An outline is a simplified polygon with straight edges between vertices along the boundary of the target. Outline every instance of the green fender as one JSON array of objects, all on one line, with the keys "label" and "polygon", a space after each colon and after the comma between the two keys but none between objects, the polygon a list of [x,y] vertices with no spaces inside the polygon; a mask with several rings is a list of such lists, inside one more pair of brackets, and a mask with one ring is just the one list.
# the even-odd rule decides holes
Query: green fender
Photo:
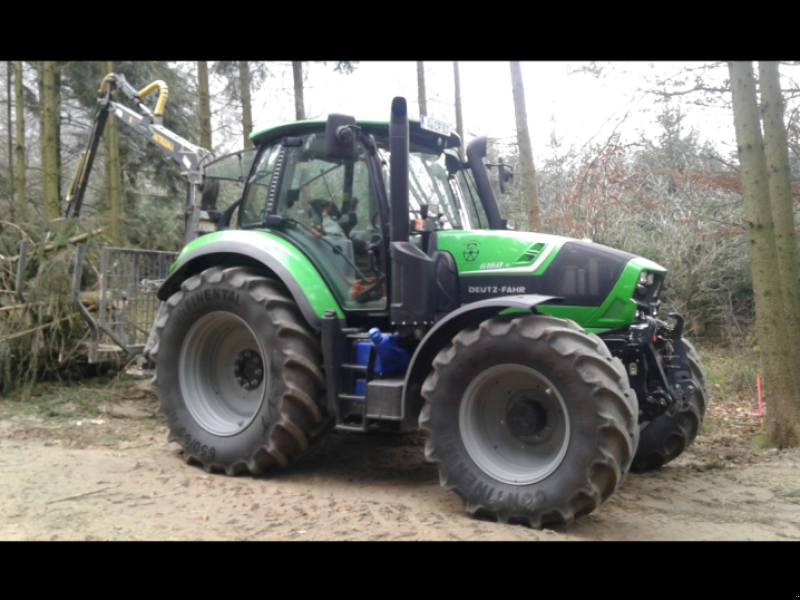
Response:
[{"label": "green fender", "polygon": [[261,231],[228,230],[204,235],[186,246],[170,269],[170,274],[158,292],[158,299],[166,300],[177,291],[186,279],[210,267],[222,264],[232,266],[242,265],[263,266],[276,276],[288,289],[308,323],[314,330],[319,330],[325,310],[335,310],[339,318],[344,319],[343,312],[319,272],[306,256],[293,245],[276,235]]}]

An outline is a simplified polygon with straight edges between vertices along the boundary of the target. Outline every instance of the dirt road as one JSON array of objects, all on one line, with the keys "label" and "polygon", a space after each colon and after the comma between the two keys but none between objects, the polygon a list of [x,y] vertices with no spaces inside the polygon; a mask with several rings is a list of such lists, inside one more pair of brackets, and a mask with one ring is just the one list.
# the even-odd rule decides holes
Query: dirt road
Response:
[{"label": "dirt road", "polygon": [[629,476],[619,490],[596,512],[563,529],[540,531],[472,519],[465,514],[460,498],[440,488],[436,467],[425,462],[421,436],[330,434],[317,450],[289,469],[265,478],[213,476],[184,463],[179,447],[166,441],[166,428],[154,415],[155,399],[145,394],[137,400],[107,402],[96,414],[82,417],[66,403],[43,417],[24,413],[13,407],[0,411],[0,540],[640,540],[800,540],[800,451],[756,451],[732,438],[708,442],[701,437],[681,458],[654,474]]}]

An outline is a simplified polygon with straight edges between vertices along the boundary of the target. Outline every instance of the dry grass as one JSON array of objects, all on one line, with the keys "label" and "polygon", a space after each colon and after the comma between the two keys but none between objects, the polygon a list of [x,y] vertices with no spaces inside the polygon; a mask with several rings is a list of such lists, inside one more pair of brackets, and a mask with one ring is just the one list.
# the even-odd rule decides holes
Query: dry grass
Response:
[{"label": "dry grass", "polygon": [[761,417],[749,414],[758,412],[758,402],[756,380],[759,367],[759,357],[757,347],[748,337],[736,343],[723,346],[716,346],[709,344],[698,344],[698,351],[706,371],[709,396],[709,405],[700,439],[713,443],[731,444],[736,443],[752,446],[761,432]]}]

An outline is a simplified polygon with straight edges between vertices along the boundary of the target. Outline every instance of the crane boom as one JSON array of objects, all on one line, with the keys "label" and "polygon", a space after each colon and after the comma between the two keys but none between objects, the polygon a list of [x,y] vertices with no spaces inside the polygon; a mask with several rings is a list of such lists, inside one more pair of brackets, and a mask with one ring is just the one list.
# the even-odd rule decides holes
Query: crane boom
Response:
[{"label": "crane boom", "polygon": [[[123,75],[111,73],[105,77],[100,88],[97,108],[86,148],[79,156],[77,169],[67,195],[66,218],[79,217],[98,146],[106,125],[109,114],[113,114],[116,118],[163,152],[177,164],[188,183],[185,214],[187,243],[196,238],[200,229],[201,214],[196,205],[204,183],[203,165],[214,156],[209,150],[195,145],[163,126],[163,112],[169,90],[163,81],[155,81],[138,92],[129,84]],[[155,110],[151,112],[141,100],[155,90],[160,90]],[[116,98],[120,93],[137,106],[135,110],[111,99],[112,95]]]}]

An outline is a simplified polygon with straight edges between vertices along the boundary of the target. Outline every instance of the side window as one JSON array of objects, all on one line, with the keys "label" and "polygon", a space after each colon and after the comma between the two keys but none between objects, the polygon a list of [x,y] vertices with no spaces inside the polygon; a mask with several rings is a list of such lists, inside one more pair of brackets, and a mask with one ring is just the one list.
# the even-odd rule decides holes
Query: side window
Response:
[{"label": "side window", "polygon": [[[235,203],[241,200],[245,183],[257,152],[257,148],[249,148],[242,151],[222,157],[204,166],[204,177],[217,181],[218,186],[212,200],[203,199],[203,203],[221,212],[225,212]],[[224,225],[229,228],[230,221]]]},{"label": "side window", "polygon": [[281,150],[281,145],[275,145],[264,150],[260,155],[255,169],[248,182],[248,186],[246,190],[246,196],[240,209],[240,222],[242,227],[262,225],[269,195],[273,175],[277,158]]},{"label": "side window", "polygon": [[328,161],[325,157],[303,152],[293,147],[288,158],[282,188],[279,195],[278,212],[310,226],[316,230],[333,237],[343,237],[346,233],[338,221],[344,199],[344,182],[345,168],[343,164]]},{"label": "side window", "polygon": [[484,208],[479,199],[470,171],[469,175],[465,170],[460,170],[457,175],[458,182],[462,191],[463,197],[469,213],[473,229],[489,229],[488,220]]},{"label": "side window", "polygon": [[220,158],[208,164],[204,168],[205,176],[217,179],[222,179],[236,181],[244,183],[246,178],[249,174],[252,164],[256,154],[257,148],[249,148]]}]

